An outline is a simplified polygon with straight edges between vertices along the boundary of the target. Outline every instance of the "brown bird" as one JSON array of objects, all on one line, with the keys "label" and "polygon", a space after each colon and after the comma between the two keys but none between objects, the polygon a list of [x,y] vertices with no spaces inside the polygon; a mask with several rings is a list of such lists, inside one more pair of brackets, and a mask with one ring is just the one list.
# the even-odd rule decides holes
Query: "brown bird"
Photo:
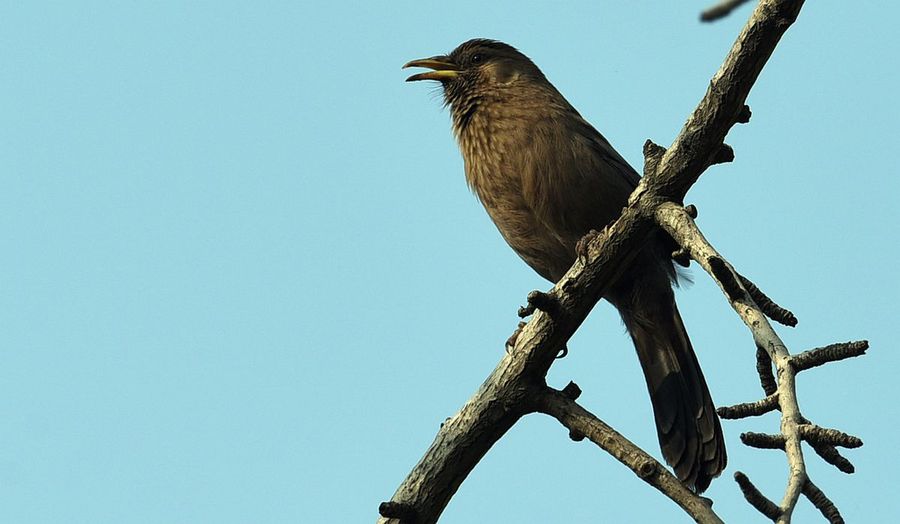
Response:
[{"label": "brown bird", "polygon": [[[466,180],[509,245],[536,272],[553,283],[559,280],[575,261],[577,242],[592,229],[598,230],[616,220],[639,181],[639,175],[567,101],[528,57],[509,45],[494,40],[476,39],[463,43],[449,54],[411,61],[403,67],[424,67],[432,70],[410,76],[406,81],[435,80],[442,83],[445,102],[450,108],[453,130],[464,158]],[[666,238],[658,232],[604,297],[617,308],[635,344],[650,394],[661,450],[681,481],[699,493],[726,467],[725,443],[711,396],[674,300],[675,272]]]}]

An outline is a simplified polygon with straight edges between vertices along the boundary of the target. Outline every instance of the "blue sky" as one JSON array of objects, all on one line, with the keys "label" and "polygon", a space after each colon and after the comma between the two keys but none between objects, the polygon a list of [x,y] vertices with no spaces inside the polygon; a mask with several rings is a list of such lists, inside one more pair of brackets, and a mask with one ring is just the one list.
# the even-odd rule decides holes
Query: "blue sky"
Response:
[{"label": "blue sky", "polygon": [[[700,25],[696,16],[708,2],[495,2],[488,5],[463,0],[446,3],[153,2],[20,2],[0,6],[0,116],[0,435],[0,522],[368,522],[426,450],[441,423],[466,401],[498,361],[528,290],[549,287],[510,251],[465,186],[461,163],[437,89],[405,82],[405,61],[444,52],[474,36],[506,40],[531,56],[566,97],[637,167],[645,138],[668,145],[700,97],[750,11],[747,7],[715,25]],[[847,477],[810,455],[810,473],[851,522],[879,521],[900,511],[884,473],[896,467],[897,339],[897,154],[897,6],[810,1],[750,93],[753,121],[730,132],[736,162],[709,170],[687,197],[700,209],[699,226],[735,266],[801,319],[798,328],[778,330],[794,352],[838,341],[867,338],[870,356],[804,373],[799,380],[801,408],[816,423],[858,434],[867,446],[847,453],[859,471]],[[481,462],[448,506],[442,522],[637,522],[686,520],[677,508],[589,443],[572,443],[557,421],[536,414],[521,421]],[[572,379],[583,388],[582,403],[641,446],[659,456],[650,408],[634,352],[613,309],[601,303],[571,342],[569,356],[554,366],[548,381],[559,388]],[[679,304],[717,403],[730,404],[759,398],[751,337],[705,275],[694,270],[695,284],[678,292]],[[783,455],[741,447],[740,431],[776,431],[776,415],[723,424],[729,446],[730,467],[708,492],[726,521],[756,520],[730,477],[742,469],[772,498],[780,499],[787,473]],[[814,509],[801,501],[797,521],[815,521]]]}]

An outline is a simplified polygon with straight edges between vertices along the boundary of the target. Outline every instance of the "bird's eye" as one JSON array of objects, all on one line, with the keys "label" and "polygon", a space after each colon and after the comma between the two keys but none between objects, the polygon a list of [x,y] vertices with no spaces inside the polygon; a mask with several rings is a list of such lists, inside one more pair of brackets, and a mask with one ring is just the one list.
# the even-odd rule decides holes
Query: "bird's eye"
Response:
[{"label": "bird's eye", "polygon": [[482,62],[484,58],[482,54],[476,54],[472,56],[471,61],[474,64],[478,64]]}]

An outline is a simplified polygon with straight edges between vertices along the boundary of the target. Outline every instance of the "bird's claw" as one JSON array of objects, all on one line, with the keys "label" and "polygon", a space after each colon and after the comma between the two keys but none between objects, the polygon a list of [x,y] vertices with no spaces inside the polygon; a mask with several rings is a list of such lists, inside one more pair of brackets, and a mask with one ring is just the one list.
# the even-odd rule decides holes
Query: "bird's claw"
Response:
[{"label": "bird's claw", "polygon": [[517,340],[523,329],[526,324],[525,322],[520,321],[512,335],[508,338],[505,344],[505,350],[507,354],[510,354],[512,349],[514,349]]},{"label": "bird's claw", "polygon": [[598,237],[606,233],[608,228],[604,227],[602,231],[599,231],[592,229],[581,238],[577,243],[575,249],[576,255],[582,263],[586,262],[588,257],[588,247],[591,242]]}]

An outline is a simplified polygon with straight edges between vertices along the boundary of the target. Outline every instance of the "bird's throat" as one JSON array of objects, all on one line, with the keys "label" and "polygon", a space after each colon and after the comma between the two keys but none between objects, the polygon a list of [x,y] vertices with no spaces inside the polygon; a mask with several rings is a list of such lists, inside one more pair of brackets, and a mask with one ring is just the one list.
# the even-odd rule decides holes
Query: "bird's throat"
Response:
[{"label": "bird's throat", "polygon": [[459,140],[463,140],[464,135],[470,130],[470,126],[475,118],[481,106],[481,101],[480,97],[469,97],[461,101],[451,102],[451,110],[454,132]]}]

